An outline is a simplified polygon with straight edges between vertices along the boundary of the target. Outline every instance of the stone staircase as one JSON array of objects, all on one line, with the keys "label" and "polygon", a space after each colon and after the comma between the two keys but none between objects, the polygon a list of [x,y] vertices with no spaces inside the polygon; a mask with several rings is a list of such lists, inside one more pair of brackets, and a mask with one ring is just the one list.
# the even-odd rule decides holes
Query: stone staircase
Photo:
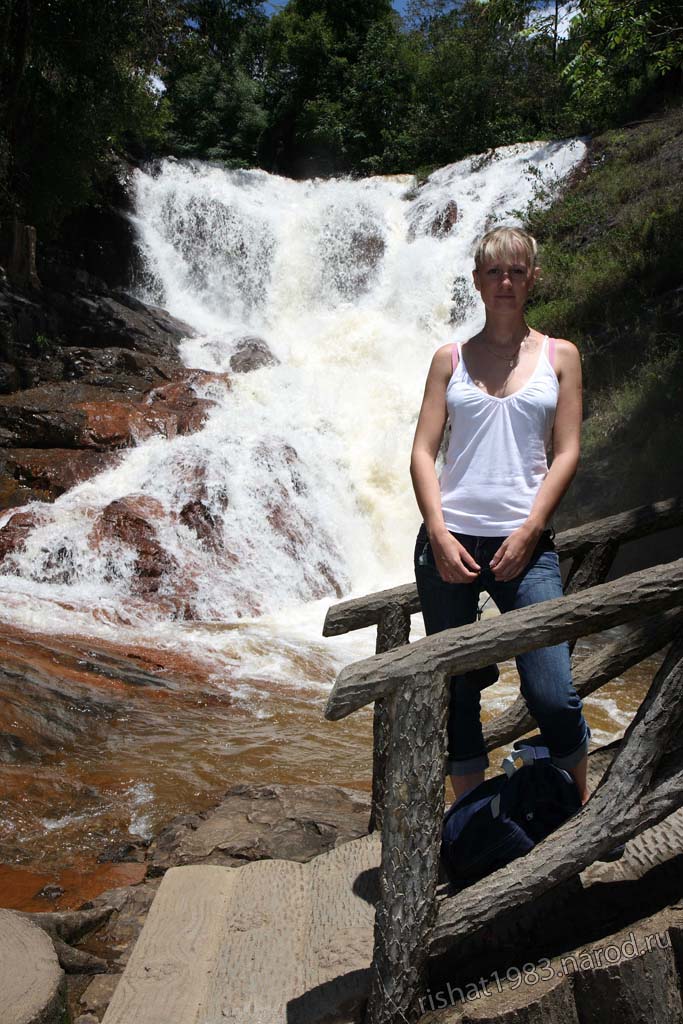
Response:
[{"label": "stone staircase", "polygon": [[366,992],[373,945],[374,897],[380,854],[380,836],[373,834],[345,844],[304,864],[281,860],[262,860],[235,869],[218,866],[193,866],[173,868],[166,873],[151,908],[143,930],[104,1017],[103,1024],[262,1024],[318,1022],[328,1019],[355,1021]]},{"label": "stone staircase", "polygon": [[[378,833],[342,844],[304,864],[281,860],[261,860],[236,868],[209,865],[171,868],[165,875],[137,943],[103,1019],[103,1024],[310,1024],[360,1022],[368,992],[380,847]],[[595,863],[580,875],[583,892],[606,891],[601,900],[611,914],[611,902],[623,903],[619,882],[627,888],[656,869],[675,895],[683,851],[683,809],[629,842],[624,858],[612,864]],[[487,1001],[485,1017],[473,1006],[427,1014],[423,1020],[513,1020],[508,1014],[514,1007],[514,1024],[537,1021],[541,996],[552,1005],[560,998],[571,1024],[584,1024],[574,1004],[574,994],[591,992],[591,971],[582,971],[578,979],[557,975],[551,985],[525,986],[514,997],[509,988]],[[656,1024],[680,1024],[683,1014],[672,948],[637,957],[625,966],[602,964],[595,967],[594,987],[606,986],[617,1006],[621,973],[625,992],[635,976],[644,1006],[655,1006],[665,985],[667,1011]],[[676,916],[668,906],[661,922],[663,935],[673,925],[675,935],[683,935],[683,908]],[[596,785],[609,759],[597,750],[591,759],[591,785]],[[618,1024],[640,1021],[642,1017],[623,1011]],[[521,969],[526,943],[522,938],[518,960]],[[439,902],[447,897],[447,886],[439,887]],[[603,946],[611,941],[607,931],[599,941]]]}]

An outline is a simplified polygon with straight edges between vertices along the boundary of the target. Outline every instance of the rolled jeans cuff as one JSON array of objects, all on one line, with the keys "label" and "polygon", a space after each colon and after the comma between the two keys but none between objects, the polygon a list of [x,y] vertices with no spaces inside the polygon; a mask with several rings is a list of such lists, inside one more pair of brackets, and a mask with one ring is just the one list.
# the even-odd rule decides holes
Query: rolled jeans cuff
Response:
[{"label": "rolled jeans cuff", "polygon": [[590,729],[588,729],[585,738],[579,746],[579,747],[569,754],[559,757],[555,755],[550,756],[553,764],[562,769],[568,770],[574,767],[587,755],[589,746],[590,736]]},{"label": "rolled jeans cuff", "polygon": [[489,760],[486,752],[474,757],[461,760],[455,760],[450,758],[446,758],[445,769],[446,774],[456,776],[463,776],[468,774],[485,770],[489,765]]}]

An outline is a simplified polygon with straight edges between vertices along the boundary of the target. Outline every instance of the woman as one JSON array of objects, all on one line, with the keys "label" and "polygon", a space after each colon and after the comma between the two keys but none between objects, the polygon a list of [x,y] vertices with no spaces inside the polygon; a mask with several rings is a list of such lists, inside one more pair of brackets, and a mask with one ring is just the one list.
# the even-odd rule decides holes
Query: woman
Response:
[{"label": "woman", "polygon": [[[474,283],[487,313],[483,329],[465,343],[439,347],[431,363],[412,450],[411,473],[415,494],[423,519],[415,549],[416,578],[427,634],[475,621],[480,590],[486,589],[502,613],[563,595],[559,564],[548,525],[578,465],[582,413],[580,358],[572,342],[546,337],[525,323],[525,305],[538,276],[536,240],[522,229],[501,227],[483,236],[475,253]],[[589,732],[571,677],[569,647],[566,643],[517,656],[522,693],[556,764],[572,773],[583,801],[587,801],[586,775]],[[456,799],[483,780],[488,763],[480,719],[481,672],[452,677],[448,726],[448,769]],[[448,418],[452,427],[445,466],[438,480],[434,466]],[[546,448],[552,441],[553,463],[548,469]]]}]

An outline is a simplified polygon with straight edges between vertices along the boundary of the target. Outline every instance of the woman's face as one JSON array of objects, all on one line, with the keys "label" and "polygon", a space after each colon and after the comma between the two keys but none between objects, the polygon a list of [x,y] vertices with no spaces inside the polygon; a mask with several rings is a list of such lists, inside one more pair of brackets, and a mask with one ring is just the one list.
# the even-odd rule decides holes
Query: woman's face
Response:
[{"label": "woman's face", "polygon": [[529,295],[538,276],[539,268],[531,269],[528,264],[526,255],[522,249],[514,250],[499,257],[489,259],[473,272],[474,283],[487,309],[502,312],[506,310],[516,312],[523,310]]}]

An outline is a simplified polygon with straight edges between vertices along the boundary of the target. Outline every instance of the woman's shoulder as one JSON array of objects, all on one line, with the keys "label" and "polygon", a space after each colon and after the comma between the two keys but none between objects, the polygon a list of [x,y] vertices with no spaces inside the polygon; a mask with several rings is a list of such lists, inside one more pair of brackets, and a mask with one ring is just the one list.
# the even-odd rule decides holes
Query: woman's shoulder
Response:
[{"label": "woman's shoulder", "polygon": [[574,365],[580,363],[580,354],[576,345],[567,339],[563,338],[551,338],[551,342],[555,357],[554,361],[556,368]]},{"label": "woman's shoulder", "polygon": [[581,374],[581,362],[579,349],[574,343],[564,338],[552,338],[549,354],[551,364],[560,382],[568,383],[575,380],[580,382]]},{"label": "woman's shoulder", "polygon": [[432,367],[436,373],[450,377],[452,372],[453,350],[455,343],[451,342],[440,346],[434,353],[432,360]]}]

